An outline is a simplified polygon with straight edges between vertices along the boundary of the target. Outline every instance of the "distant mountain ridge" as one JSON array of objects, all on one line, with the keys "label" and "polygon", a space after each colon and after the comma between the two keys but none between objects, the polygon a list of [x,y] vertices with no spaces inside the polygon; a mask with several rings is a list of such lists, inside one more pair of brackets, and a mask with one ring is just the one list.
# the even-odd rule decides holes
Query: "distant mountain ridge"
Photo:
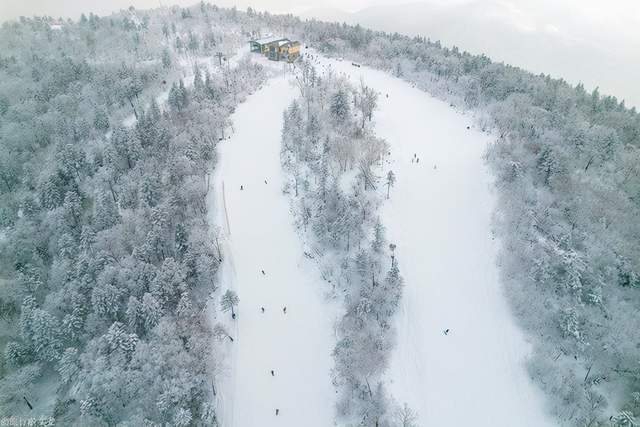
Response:
[{"label": "distant mountain ridge", "polygon": [[550,74],[554,77],[561,77],[574,84],[581,82],[590,90],[600,86],[601,92],[615,95],[618,99],[625,99],[628,105],[640,106],[640,86],[633,83],[640,74],[640,56],[616,46],[588,41],[562,31],[551,23],[541,24],[505,2],[477,0],[469,3],[445,5],[421,2],[398,5],[385,5],[373,6],[351,13],[335,8],[311,9],[300,15],[304,18],[314,18],[325,21],[345,22],[383,31],[425,36],[449,46],[455,45],[474,54],[485,53],[496,61],[503,61],[536,73]]}]

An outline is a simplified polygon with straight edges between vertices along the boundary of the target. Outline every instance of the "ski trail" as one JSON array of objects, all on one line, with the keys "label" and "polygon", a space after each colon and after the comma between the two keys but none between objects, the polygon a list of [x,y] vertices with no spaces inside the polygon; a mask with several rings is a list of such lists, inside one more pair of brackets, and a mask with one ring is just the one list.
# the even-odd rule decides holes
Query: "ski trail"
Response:
[{"label": "ski trail", "polygon": [[281,191],[283,180],[280,162],[282,114],[296,95],[296,91],[289,81],[280,77],[274,78],[237,108],[232,117],[236,133],[218,146],[219,162],[216,168],[215,222],[225,230],[224,259],[220,275],[222,291],[229,287],[236,291],[240,299],[236,321],[230,321],[234,342],[228,344],[231,367],[221,387],[222,400],[219,404],[222,426],[333,426],[335,392],[330,379],[331,351],[335,343],[330,306],[322,296],[323,283],[315,266],[304,260],[302,244],[293,226],[287,198]]},{"label": "ski trail", "polygon": [[483,160],[483,154],[491,137],[472,128],[472,119],[405,82],[386,73],[316,56],[315,61],[320,70],[344,73],[356,84],[362,76],[365,83],[380,92],[379,109],[375,117],[377,135],[389,141],[391,152],[390,163],[385,165],[383,175],[391,168],[398,178],[381,213],[390,241],[396,243],[400,269],[405,281],[403,300],[397,317],[398,343],[393,353],[389,373],[390,391],[400,403],[406,402],[418,413],[420,426],[545,426],[554,424],[544,412],[541,392],[535,388],[527,374],[525,362],[530,350],[509,309],[500,287],[496,263],[497,245],[491,234],[491,218],[495,205],[490,173]]}]

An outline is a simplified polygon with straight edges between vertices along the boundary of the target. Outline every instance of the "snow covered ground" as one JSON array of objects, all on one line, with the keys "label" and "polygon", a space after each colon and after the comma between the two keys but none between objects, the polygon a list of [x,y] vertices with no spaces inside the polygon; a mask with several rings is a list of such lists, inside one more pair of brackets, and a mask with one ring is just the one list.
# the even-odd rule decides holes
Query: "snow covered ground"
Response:
[{"label": "snow covered ground", "polygon": [[228,322],[234,342],[229,344],[231,367],[223,381],[219,406],[222,426],[333,426],[335,392],[330,380],[331,352],[335,343],[332,313],[336,312],[321,294],[325,287],[315,266],[303,257],[302,243],[293,226],[287,198],[282,193],[282,175],[280,161],[282,113],[296,95],[296,89],[282,76],[270,80],[268,84],[241,104],[232,117],[235,133],[232,138],[221,143],[218,149],[219,161],[216,167],[214,206],[215,221],[225,236],[221,284],[235,289],[240,299],[236,320]]},{"label": "snow covered ground", "polygon": [[[393,170],[398,180],[382,213],[389,239],[395,244],[406,286],[398,320],[398,345],[393,355],[389,378],[390,389],[399,402],[407,402],[419,415],[419,425],[542,426],[554,424],[544,411],[541,393],[531,383],[524,364],[530,349],[509,310],[499,284],[495,242],[491,234],[490,221],[495,202],[491,187],[491,176],[481,157],[491,137],[474,129],[470,118],[390,75],[364,67],[354,67],[348,62],[317,58],[319,69],[345,73],[354,81],[360,78],[380,92],[380,107],[375,117],[377,133],[391,144],[391,159],[387,167]],[[286,198],[281,193],[282,178],[279,158],[282,112],[297,94],[289,80],[277,76],[240,106],[232,118],[236,134],[219,146],[214,195],[215,223],[223,229],[225,260],[222,270],[222,284],[236,290],[240,298],[237,321],[229,321],[234,342],[229,344],[231,366],[222,387],[220,409],[224,426],[279,425],[332,426],[335,394],[330,382],[331,350],[336,342],[332,329],[335,310],[322,297],[323,284],[314,266],[305,260],[301,241],[294,229]]]},{"label": "snow covered ground", "polygon": [[[497,243],[492,237],[490,224],[495,202],[491,187],[491,175],[481,156],[492,137],[473,129],[472,119],[389,74],[363,67],[356,67],[347,62],[316,57],[316,65],[326,71],[330,66],[335,72],[347,74],[356,84],[362,75],[366,84],[380,91],[379,110],[375,117],[377,134],[390,142],[391,162],[386,166],[394,171],[397,181],[383,210],[383,221],[387,228],[389,240],[397,244],[396,250],[406,285],[397,321],[398,339],[389,374],[390,389],[399,402],[406,402],[418,413],[420,426],[544,426],[554,424],[544,411],[541,392],[535,388],[526,371],[525,361],[530,349],[510,312],[500,287],[496,262]],[[415,153],[419,162],[412,162]]]}]

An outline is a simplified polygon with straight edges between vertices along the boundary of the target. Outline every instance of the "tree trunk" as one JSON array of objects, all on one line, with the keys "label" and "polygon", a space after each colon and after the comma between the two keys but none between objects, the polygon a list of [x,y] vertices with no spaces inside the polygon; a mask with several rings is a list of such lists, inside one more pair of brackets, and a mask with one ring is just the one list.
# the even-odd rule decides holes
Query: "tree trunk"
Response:
[{"label": "tree trunk", "polygon": [[138,120],[138,115],[136,109],[132,100],[129,96],[128,99],[133,110],[136,120]]},{"label": "tree trunk", "polygon": [[592,364],[591,366],[589,366],[588,370],[585,376],[584,380],[585,384],[592,368]]},{"label": "tree trunk", "polygon": [[592,155],[584,169],[585,171],[586,172],[590,166],[595,156],[596,155]]}]

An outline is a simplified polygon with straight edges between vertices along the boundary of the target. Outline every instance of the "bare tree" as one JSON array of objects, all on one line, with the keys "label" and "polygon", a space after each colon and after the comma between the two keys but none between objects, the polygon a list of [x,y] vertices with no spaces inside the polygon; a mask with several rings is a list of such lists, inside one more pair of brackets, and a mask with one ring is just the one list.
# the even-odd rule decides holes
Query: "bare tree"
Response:
[{"label": "bare tree", "polygon": [[418,418],[417,413],[410,408],[406,402],[401,407],[396,410],[395,417],[396,425],[403,427],[416,427]]},{"label": "bare tree", "polygon": [[356,95],[356,105],[362,114],[362,118],[361,127],[364,128],[366,118],[370,121],[372,120],[372,115],[377,106],[377,102],[378,96],[377,92],[373,89],[365,85],[362,76],[360,82],[360,86],[359,90]]},{"label": "bare tree", "polygon": [[235,317],[235,313],[234,308],[239,304],[239,298],[236,293],[232,290],[228,289],[222,297],[221,300],[221,307],[224,312],[231,311],[233,319]]}]

